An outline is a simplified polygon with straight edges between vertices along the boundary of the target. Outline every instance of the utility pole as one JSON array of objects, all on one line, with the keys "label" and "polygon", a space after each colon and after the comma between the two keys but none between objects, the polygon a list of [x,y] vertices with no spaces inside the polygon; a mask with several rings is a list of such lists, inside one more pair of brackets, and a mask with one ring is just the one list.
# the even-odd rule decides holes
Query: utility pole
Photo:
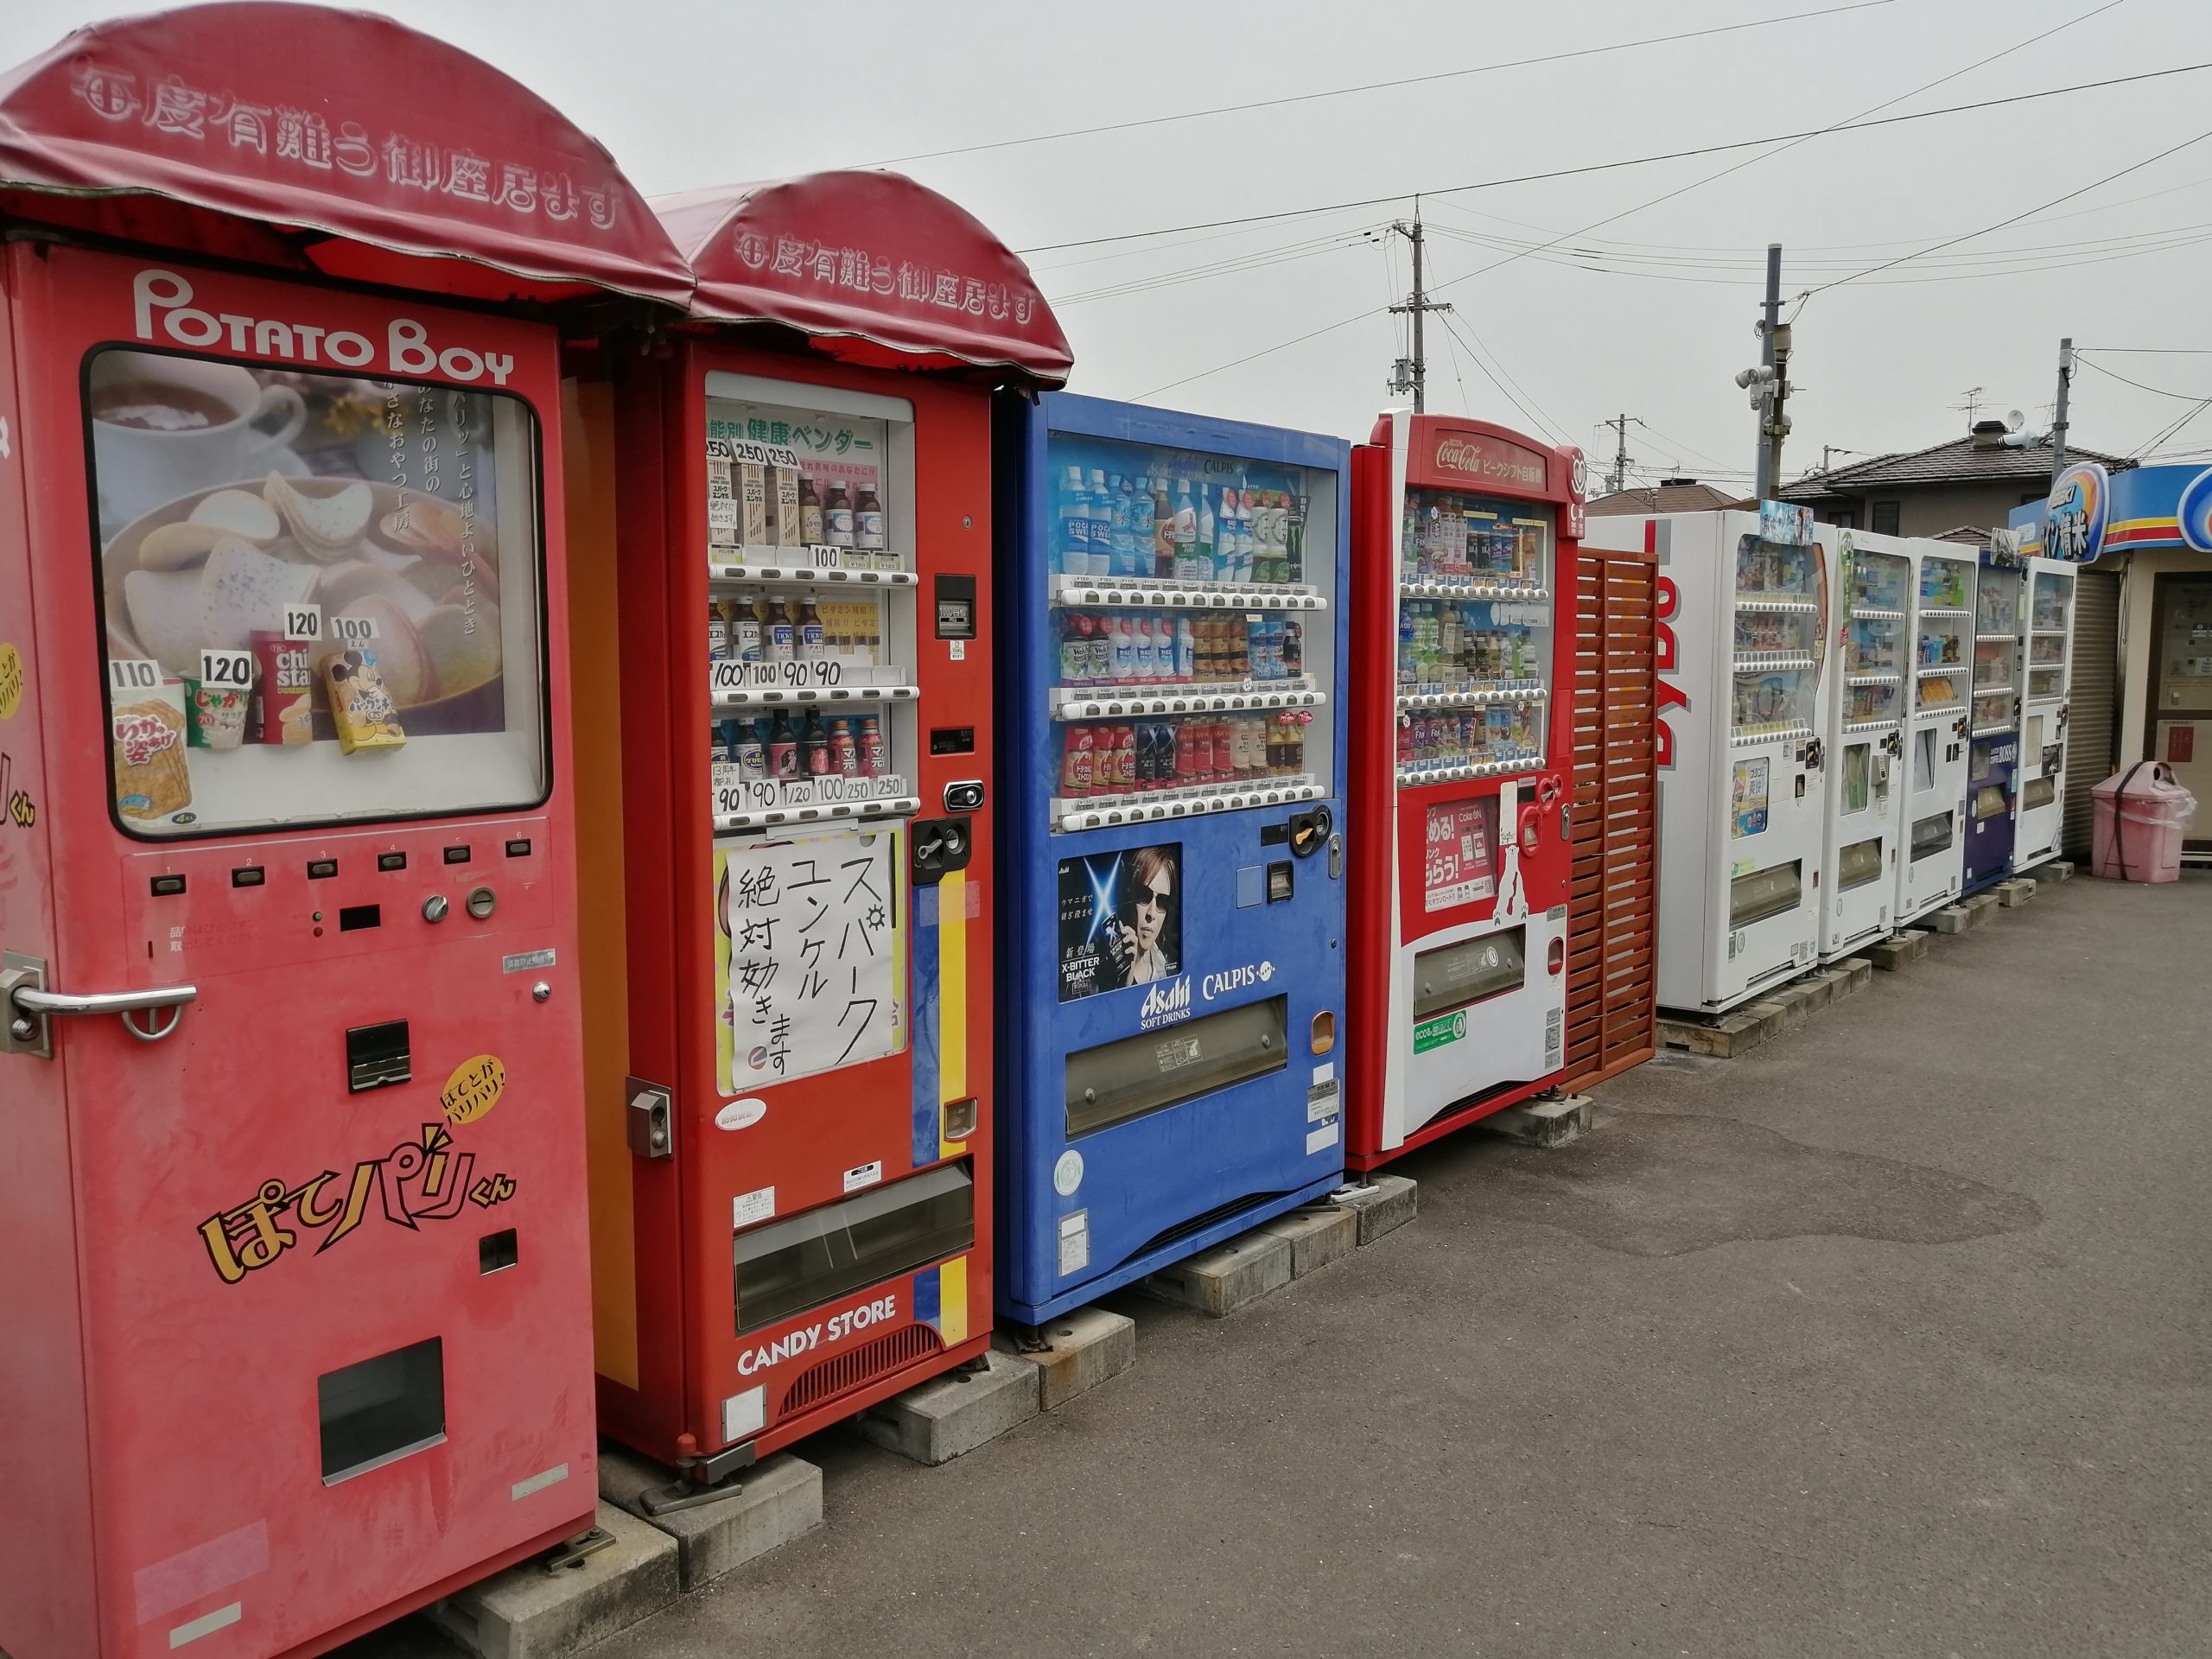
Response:
[{"label": "utility pole", "polygon": [[1601,425],[1614,429],[1617,433],[1617,449],[1612,469],[1606,476],[1606,490],[1608,493],[1617,493],[1625,487],[1626,475],[1631,459],[1625,450],[1625,429],[1630,419],[1624,410],[1613,421],[1601,422]]},{"label": "utility pole", "polygon": [[1408,303],[1390,306],[1391,313],[1411,315],[1411,357],[1397,360],[1389,388],[1398,396],[1411,391],[1414,412],[1425,412],[1426,371],[1424,316],[1428,312],[1450,312],[1452,304],[1427,300],[1424,283],[1424,232],[1417,195],[1414,217],[1409,226],[1402,222],[1393,223],[1392,230],[1409,238],[1412,252],[1412,291]]},{"label": "utility pole", "polygon": [[1770,498],[1780,478],[1782,444],[1791,425],[1783,408],[1789,391],[1787,372],[1790,347],[1789,327],[1779,321],[1782,245],[1772,243],[1768,249],[1766,290],[1762,319],[1756,329],[1762,340],[1762,362],[1759,367],[1739,372],[1735,383],[1749,391],[1751,404],[1759,414],[1759,442],[1756,454],[1756,495],[1762,500]]},{"label": "utility pole", "polygon": [[2064,468],[2067,442],[2069,393],[2074,365],[2074,355],[2071,337],[2062,338],[2055,416],[2052,429],[2053,440],[2052,480],[2054,486],[2058,475]]}]

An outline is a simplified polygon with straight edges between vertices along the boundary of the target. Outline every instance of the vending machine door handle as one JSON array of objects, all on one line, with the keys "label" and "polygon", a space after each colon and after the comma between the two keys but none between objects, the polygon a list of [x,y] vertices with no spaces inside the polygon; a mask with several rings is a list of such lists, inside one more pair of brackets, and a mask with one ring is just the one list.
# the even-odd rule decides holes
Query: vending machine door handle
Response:
[{"label": "vending machine door handle", "polygon": [[[134,991],[73,994],[58,992],[44,988],[44,963],[11,956],[0,973],[0,997],[5,998],[6,1028],[0,1035],[0,1052],[22,1052],[51,1058],[50,1019],[114,1014],[134,1038],[149,1043],[170,1036],[181,1020],[183,1005],[197,1000],[196,986],[177,985]],[[137,1013],[170,1009],[168,1019],[142,1027],[133,1017]]]}]

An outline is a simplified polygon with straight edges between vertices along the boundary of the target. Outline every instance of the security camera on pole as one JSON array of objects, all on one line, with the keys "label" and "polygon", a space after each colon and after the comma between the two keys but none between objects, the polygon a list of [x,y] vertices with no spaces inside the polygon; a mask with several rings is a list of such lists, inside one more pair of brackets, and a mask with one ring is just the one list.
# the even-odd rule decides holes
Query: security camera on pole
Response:
[{"label": "security camera on pole", "polygon": [[1738,372],[1735,383],[1749,391],[1751,405],[1759,412],[1759,441],[1756,461],[1756,496],[1762,500],[1770,498],[1779,478],[1783,441],[1791,427],[1784,405],[1790,390],[1787,374],[1790,342],[1790,327],[1779,321],[1782,245],[1769,245],[1766,289],[1763,318],[1756,327],[1763,343],[1762,365]]}]

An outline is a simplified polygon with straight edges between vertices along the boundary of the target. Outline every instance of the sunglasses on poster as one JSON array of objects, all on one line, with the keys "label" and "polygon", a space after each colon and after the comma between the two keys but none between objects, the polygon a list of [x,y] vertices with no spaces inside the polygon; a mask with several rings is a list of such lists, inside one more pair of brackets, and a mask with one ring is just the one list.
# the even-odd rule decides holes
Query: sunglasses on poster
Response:
[{"label": "sunglasses on poster", "polygon": [[1132,906],[1154,907],[1164,912],[1171,908],[1173,901],[1173,891],[1140,884],[1132,890],[1131,898]]}]

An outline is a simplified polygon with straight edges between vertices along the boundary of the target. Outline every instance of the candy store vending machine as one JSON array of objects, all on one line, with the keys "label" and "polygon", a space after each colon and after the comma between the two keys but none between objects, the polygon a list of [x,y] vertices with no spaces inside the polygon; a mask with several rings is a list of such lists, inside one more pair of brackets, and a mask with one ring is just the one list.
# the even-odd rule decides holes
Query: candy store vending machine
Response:
[{"label": "candy store vending machine", "polygon": [[1913,649],[1910,714],[1904,733],[1906,785],[1904,836],[1893,921],[1902,926],[1957,896],[1961,890],[1963,853],[1961,830],[1969,755],[1969,706],[1975,642],[1974,556],[1953,552],[1946,543],[1913,539],[1903,544],[1913,568],[1909,589]]},{"label": "candy store vending machine", "polygon": [[[0,85],[0,209],[16,228],[0,253],[0,1648],[19,1659],[311,1654],[590,1528],[596,1499],[581,1100],[556,329],[489,296],[544,306],[604,290],[679,303],[689,278],[649,212],[597,148],[524,89],[458,51],[364,13],[219,4],[90,29]],[[213,115],[298,100],[356,163],[425,75],[457,95],[419,134],[589,190],[574,233],[504,209],[333,177],[217,137]],[[170,238],[160,251],[115,251],[115,230]],[[263,226],[322,226],[314,241]]]},{"label": "candy store vending machine", "polygon": [[623,804],[623,841],[597,865],[627,927],[601,959],[623,971],[605,990],[626,1024],[591,1055],[601,1418],[607,1431],[683,1472],[647,1501],[658,1509],[727,1497],[753,1459],[985,1351],[993,1328],[994,674],[1002,639],[991,608],[991,387],[1056,385],[1070,366],[1065,340],[1019,261],[956,205],[893,173],[834,173],[680,197],[658,206],[700,279],[691,322],[652,353],[610,353],[601,502],[620,550],[604,574],[620,613],[620,730],[585,763],[594,787]]},{"label": "candy store vending machine", "polygon": [[2010,547],[1993,546],[1981,553],[1974,588],[1974,638],[1969,712],[1969,745],[1962,854],[1962,893],[1977,893],[2008,875],[2012,868],[2023,702],[2023,631],[2027,607],[2027,575],[2021,555]]},{"label": "candy store vending machine", "polygon": [[1547,1087],[1564,1067],[1573,628],[1560,622],[1562,584],[1571,595],[1581,515],[1581,454],[1478,422],[1398,411],[1383,416],[1355,457],[1352,976],[1351,1166],[1365,1169]]},{"label": "candy store vending machine", "polygon": [[1841,657],[1828,694],[1827,748],[1832,758],[1824,858],[1819,886],[1821,956],[1825,960],[1849,954],[1891,931],[1904,801],[1904,717],[1910,675],[1908,618],[1909,561],[1892,537],[1816,524],[1815,533],[1834,569]]},{"label": "candy store vending machine", "polygon": [[1827,844],[1828,815],[1825,684],[1833,669],[1827,554],[1805,508],[1767,501],[1758,511],[1592,520],[1592,543],[1650,547],[1660,559],[1661,614],[1675,645],[1671,669],[1662,642],[1659,1000],[1662,1006],[1718,1013],[1812,965],[1821,939],[1819,879]]},{"label": "candy store vending machine", "polygon": [[2030,556],[2026,561],[2027,613],[2024,620],[2025,659],[2017,783],[2018,798],[2012,868],[2022,873],[2056,856],[2063,831],[2065,745],[2070,687],[2072,615],[2076,565],[2063,560]]},{"label": "candy store vending machine", "polygon": [[1348,446],[1337,440],[1059,394],[1001,406],[1000,611],[1014,657],[1001,696],[1003,970],[1024,1011],[1003,1044],[1001,1312],[1032,1325],[1335,1188],[1344,1164],[1338,1026],[1344,1008],[1343,639]]}]

